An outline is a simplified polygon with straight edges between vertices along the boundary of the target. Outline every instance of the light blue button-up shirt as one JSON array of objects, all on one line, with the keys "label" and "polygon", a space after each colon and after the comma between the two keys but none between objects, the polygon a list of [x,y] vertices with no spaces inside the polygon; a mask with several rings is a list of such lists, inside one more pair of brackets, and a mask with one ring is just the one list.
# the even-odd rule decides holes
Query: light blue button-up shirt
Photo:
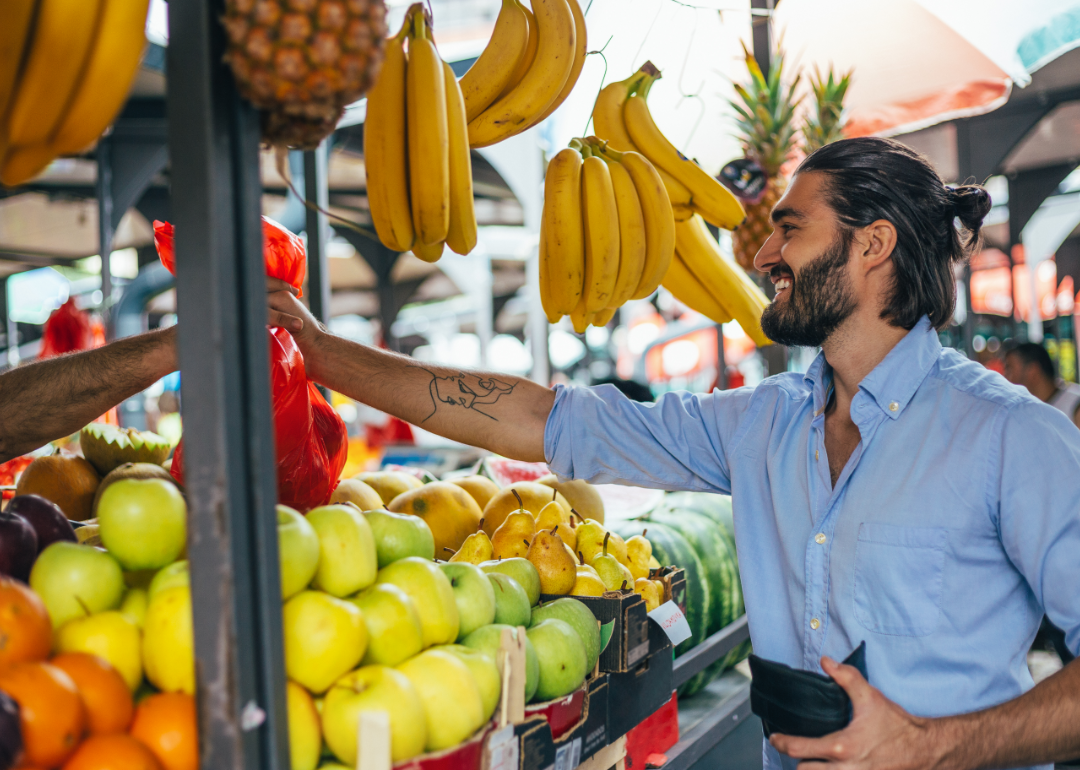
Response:
[{"label": "light blue button-up shirt", "polygon": [[[651,405],[630,401],[613,387],[559,388],[545,431],[545,452],[552,470],[564,477],[669,489],[731,493],[747,615],[756,654],[819,673],[822,654],[841,660],[865,639],[870,683],[914,715],[951,715],[985,708],[1017,697],[1033,685],[1025,659],[1044,612],[1065,632],[1069,649],[1080,653],[1080,432],[1065,415],[941,344],[925,316],[861,383],[850,410],[862,439],[833,487],[824,442],[824,414],[832,370],[820,355],[806,374],[786,373],[767,379],[757,387],[705,394],[667,393]],[[793,767],[795,763],[765,744],[766,767]]]}]

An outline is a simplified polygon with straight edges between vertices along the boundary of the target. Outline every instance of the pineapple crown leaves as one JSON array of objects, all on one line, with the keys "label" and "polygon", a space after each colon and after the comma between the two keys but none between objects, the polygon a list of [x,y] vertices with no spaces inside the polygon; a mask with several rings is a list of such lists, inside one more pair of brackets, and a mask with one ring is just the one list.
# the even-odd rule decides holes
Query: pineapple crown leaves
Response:
[{"label": "pineapple crown leaves", "polygon": [[795,148],[798,130],[794,122],[795,112],[801,100],[795,95],[801,80],[801,73],[787,83],[784,78],[784,52],[778,50],[772,62],[768,76],[762,71],[751,52],[743,45],[744,55],[750,78],[749,85],[733,84],[739,99],[729,101],[737,116],[736,121],[746,155],[760,164],[770,179],[778,174],[780,168]]},{"label": "pineapple crown leaves", "polygon": [[830,67],[826,77],[817,71],[811,81],[811,88],[816,102],[817,114],[808,117],[802,129],[806,152],[810,153],[841,138],[843,134],[843,103],[852,78],[853,70],[837,77]]}]

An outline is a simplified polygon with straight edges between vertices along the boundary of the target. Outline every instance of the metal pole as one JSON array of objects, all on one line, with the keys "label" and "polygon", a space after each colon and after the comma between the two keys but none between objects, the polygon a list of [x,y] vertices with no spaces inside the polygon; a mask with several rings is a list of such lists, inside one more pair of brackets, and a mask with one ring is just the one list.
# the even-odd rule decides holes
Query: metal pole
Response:
[{"label": "metal pole", "polygon": [[[312,312],[323,324],[330,320],[330,283],[326,248],[331,236],[331,232],[326,215],[308,205],[306,212],[307,252],[309,305]],[[328,181],[328,144],[325,140],[316,150],[304,152],[304,174],[305,196],[307,202],[327,211],[329,206]]]},{"label": "metal pole", "polygon": [[102,300],[101,307],[106,320],[112,297],[111,248],[114,234],[113,229],[112,158],[112,141],[107,137],[100,141],[96,150],[97,164],[97,173],[96,188],[98,203],[99,250],[101,266],[100,271]]},{"label": "metal pole", "polygon": [[224,35],[219,20],[224,11],[222,0],[190,0],[170,4],[170,36],[167,95],[173,216],[176,232],[179,341],[185,424],[184,470],[189,508],[188,552],[194,622],[200,765],[203,770],[287,770],[289,763],[279,568],[276,537],[274,432],[271,411],[258,161],[259,121],[253,109],[238,99],[230,73],[222,62]]}]

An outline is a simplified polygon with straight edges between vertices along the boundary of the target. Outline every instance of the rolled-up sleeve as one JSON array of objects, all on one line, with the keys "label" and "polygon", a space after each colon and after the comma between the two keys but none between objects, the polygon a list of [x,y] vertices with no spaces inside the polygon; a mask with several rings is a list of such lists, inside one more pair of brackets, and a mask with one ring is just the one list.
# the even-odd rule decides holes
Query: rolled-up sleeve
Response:
[{"label": "rolled-up sleeve", "polygon": [[596,483],[621,483],[669,490],[730,492],[730,471],[726,453],[754,394],[750,388],[704,394],[671,391],[651,404],[632,401],[611,384],[588,388],[557,386],[555,403],[547,422],[545,432],[545,454],[552,471],[564,478],[583,479]]},{"label": "rolled-up sleeve", "polygon": [[1000,454],[1001,489],[999,523],[1002,541],[1009,558],[1025,578],[1049,619],[1065,631],[1067,644],[1073,653],[1080,653],[1080,496],[1080,432],[1065,415],[1043,404],[1027,403],[1009,410],[1004,420]]}]

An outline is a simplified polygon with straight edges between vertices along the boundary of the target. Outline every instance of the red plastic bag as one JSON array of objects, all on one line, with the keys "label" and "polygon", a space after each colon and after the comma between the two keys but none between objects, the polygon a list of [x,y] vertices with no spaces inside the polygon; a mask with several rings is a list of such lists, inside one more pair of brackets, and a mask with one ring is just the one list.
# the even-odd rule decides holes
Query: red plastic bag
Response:
[{"label": "red plastic bag", "polygon": [[[264,240],[264,256],[267,276],[284,280],[300,291],[305,277],[306,265],[305,249],[302,239],[275,221],[266,216],[262,217]],[[174,226],[170,223],[155,220],[153,224],[156,249],[163,264],[175,276]]]},{"label": "red plastic bag", "polygon": [[92,349],[95,345],[93,329],[89,314],[76,308],[73,299],[69,299],[49,316],[44,326],[39,358],[43,360],[52,357],[68,353]]},{"label": "red plastic bag", "polygon": [[[278,484],[278,498],[280,503],[305,511],[328,502],[347,459],[347,434],[344,422],[307,377],[302,356],[291,335],[284,329],[273,327],[269,329],[270,363]],[[267,249],[267,273],[298,286],[304,275],[304,255],[302,242],[279,225],[263,218]],[[174,268],[172,245],[172,225],[155,221],[155,241],[163,263],[172,272]],[[174,454],[170,473],[183,484],[183,439]],[[299,257],[299,270],[292,262]],[[282,236],[270,235],[272,229]]]}]

